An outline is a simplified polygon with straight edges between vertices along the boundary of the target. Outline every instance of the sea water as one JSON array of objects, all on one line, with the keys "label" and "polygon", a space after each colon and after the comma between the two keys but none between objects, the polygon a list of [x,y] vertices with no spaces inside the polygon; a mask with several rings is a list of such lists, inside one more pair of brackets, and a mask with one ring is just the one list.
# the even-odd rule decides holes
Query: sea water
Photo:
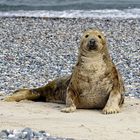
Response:
[{"label": "sea water", "polygon": [[129,18],[131,17],[136,18],[140,17],[140,0],[0,0],[0,16],[18,16],[37,17],[63,17],[67,18],[80,17],[96,17],[100,18],[105,17],[116,17]]}]

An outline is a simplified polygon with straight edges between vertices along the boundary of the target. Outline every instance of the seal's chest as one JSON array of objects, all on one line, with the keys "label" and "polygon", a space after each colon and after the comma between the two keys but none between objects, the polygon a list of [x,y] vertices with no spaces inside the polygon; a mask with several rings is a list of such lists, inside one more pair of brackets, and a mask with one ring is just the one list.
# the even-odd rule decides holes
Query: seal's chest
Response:
[{"label": "seal's chest", "polygon": [[102,71],[92,73],[88,72],[86,75],[83,71],[79,73],[78,87],[80,92],[79,97],[79,104],[81,108],[103,108],[105,105],[109,95],[109,91],[111,90],[112,86],[112,84],[109,78],[107,77],[105,77],[105,73]]},{"label": "seal's chest", "polygon": [[108,77],[106,77],[106,73],[107,69],[106,63],[101,59],[96,60],[98,61],[88,61],[81,66],[77,72],[78,84],[78,89],[79,87],[80,94],[82,97],[85,96],[87,97],[88,95],[91,99],[92,95],[94,99],[95,96],[106,96],[108,90],[111,86],[112,85]]},{"label": "seal's chest", "polygon": [[80,80],[82,80],[86,82],[96,82],[101,79],[99,78],[102,77],[105,75],[107,68],[106,64],[102,59],[98,59],[98,61],[93,60],[92,62],[91,60],[83,63],[79,68],[77,73],[79,81]]}]

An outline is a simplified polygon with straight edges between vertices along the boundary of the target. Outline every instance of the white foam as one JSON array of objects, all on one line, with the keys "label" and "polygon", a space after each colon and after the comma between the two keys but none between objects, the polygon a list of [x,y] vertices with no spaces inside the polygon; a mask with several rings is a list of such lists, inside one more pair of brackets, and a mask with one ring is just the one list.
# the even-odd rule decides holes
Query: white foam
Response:
[{"label": "white foam", "polygon": [[115,9],[111,10],[113,9],[110,9],[106,10],[92,10],[88,11],[82,10],[74,10],[58,11],[48,11],[44,10],[28,11],[21,11],[23,10],[17,11],[12,11],[4,12],[0,12],[0,17],[24,17],[22,16],[29,17],[50,17],[67,18],[84,18],[88,17],[99,18],[103,18],[107,17],[112,18],[140,18],[140,9],[129,9],[119,10]]}]

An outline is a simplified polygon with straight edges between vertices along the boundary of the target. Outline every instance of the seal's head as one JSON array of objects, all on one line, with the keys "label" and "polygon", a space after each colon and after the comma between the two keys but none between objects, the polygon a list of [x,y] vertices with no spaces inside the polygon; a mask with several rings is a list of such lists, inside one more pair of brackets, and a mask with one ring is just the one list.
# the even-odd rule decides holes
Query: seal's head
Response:
[{"label": "seal's head", "polygon": [[87,54],[88,53],[92,54],[96,52],[97,54],[97,52],[101,53],[106,50],[107,50],[106,45],[106,39],[102,32],[97,29],[87,29],[89,30],[85,31],[82,37],[81,42],[80,48],[82,52],[85,52]]}]

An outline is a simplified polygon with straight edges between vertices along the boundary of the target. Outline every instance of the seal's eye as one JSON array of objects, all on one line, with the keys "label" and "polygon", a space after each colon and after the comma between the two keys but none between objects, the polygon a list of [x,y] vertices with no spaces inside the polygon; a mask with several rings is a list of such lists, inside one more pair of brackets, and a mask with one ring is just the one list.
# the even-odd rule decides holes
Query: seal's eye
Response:
[{"label": "seal's eye", "polygon": [[102,37],[99,35],[98,36],[101,40]]},{"label": "seal's eye", "polygon": [[85,38],[88,38],[89,36],[90,35],[86,35]]}]

